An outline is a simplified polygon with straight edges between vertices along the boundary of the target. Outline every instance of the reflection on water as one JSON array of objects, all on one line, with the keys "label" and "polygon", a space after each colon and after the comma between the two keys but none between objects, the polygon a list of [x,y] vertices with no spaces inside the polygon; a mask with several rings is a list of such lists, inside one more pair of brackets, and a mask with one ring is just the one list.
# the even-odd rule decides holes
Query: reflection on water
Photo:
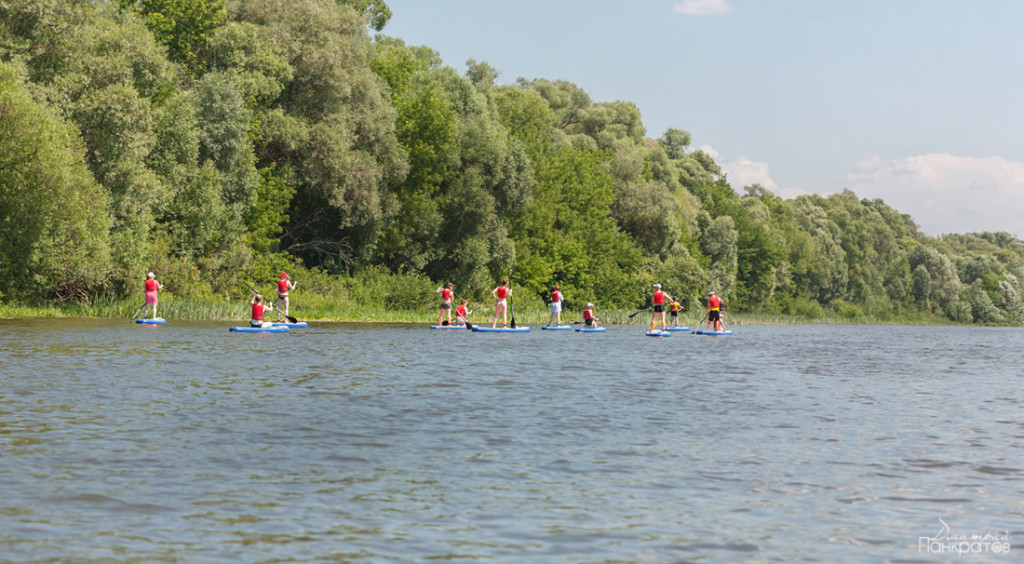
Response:
[{"label": "reflection on water", "polygon": [[224,324],[182,322],[153,327],[94,320],[0,320],[0,551],[10,560],[83,559],[144,560],[421,560],[432,558],[519,561],[755,561],[809,559],[845,562],[936,558],[919,549],[919,539],[937,534],[942,519],[956,535],[1007,531],[1016,557],[1023,552],[1024,392],[1017,381],[1024,343],[1022,330],[915,327],[736,327],[732,338],[676,334],[670,339],[647,339],[638,327],[612,327],[607,334],[544,332],[511,335],[443,332],[410,325],[319,324],[285,335],[231,334]]}]

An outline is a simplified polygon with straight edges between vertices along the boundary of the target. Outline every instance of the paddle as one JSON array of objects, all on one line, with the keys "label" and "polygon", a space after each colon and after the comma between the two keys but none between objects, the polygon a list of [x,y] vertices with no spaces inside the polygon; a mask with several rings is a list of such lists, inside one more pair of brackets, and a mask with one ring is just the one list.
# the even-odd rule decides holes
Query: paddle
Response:
[{"label": "paddle", "polygon": [[695,329],[690,333],[693,334],[700,330],[700,326],[707,318],[709,313],[705,313],[705,314],[699,322],[695,325]]},{"label": "paddle", "polygon": [[[288,322],[293,324],[298,323],[297,318],[291,316],[284,313],[284,316]],[[247,286],[256,294],[260,294],[260,292],[247,282],[242,282]]]},{"label": "paddle", "polygon": [[639,314],[643,312],[650,311],[654,308],[652,307],[648,307],[648,308],[637,311],[629,315],[628,314],[628,318],[632,318]]},{"label": "paddle", "polygon": [[512,303],[511,282],[509,282],[509,306],[511,318],[511,323],[510,325],[511,329],[516,329],[516,323],[514,310],[514,306]]},{"label": "paddle", "polygon": [[131,320],[134,321],[141,311],[145,308],[146,304],[144,303],[135,313],[132,317]]}]

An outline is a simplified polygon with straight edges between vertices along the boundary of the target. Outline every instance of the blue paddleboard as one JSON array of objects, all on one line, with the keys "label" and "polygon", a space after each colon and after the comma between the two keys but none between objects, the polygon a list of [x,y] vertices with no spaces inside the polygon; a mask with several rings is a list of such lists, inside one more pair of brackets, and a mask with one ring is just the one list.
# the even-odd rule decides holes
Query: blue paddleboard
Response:
[{"label": "blue paddleboard", "polygon": [[690,330],[690,328],[688,327],[671,327],[667,328],[667,331],[678,331],[685,332]]},{"label": "blue paddleboard", "polygon": [[465,326],[453,325],[437,325],[433,326],[430,326],[430,329],[443,330],[465,330],[466,328]]},{"label": "blue paddleboard", "polygon": [[595,328],[577,328],[575,332],[592,333],[606,332],[606,328],[602,327],[597,327]]},{"label": "blue paddleboard", "polygon": [[572,330],[572,326],[542,326],[541,328],[542,330],[563,331],[568,331]]},{"label": "blue paddleboard", "polygon": [[500,328],[482,327],[475,324],[472,329],[473,332],[486,332],[509,333],[523,333],[531,331],[529,327],[518,327],[514,329],[510,328]]},{"label": "blue paddleboard", "polygon": [[136,320],[136,324],[143,324],[158,325],[165,324],[168,322],[162,318],[157,318],[155,319],[140,319]]},{"label": "blue paddleboard", "polygon": [[290,328],[286,326],[274,326],[267,328],[244,326],[234,326],[229,328],[231,332],[252,333],[285,333],[290,332]]},{"label": "blue paddleboard", "polygon": [[654,330],[656,331],[650,331],[646,333],[647,336],[654,337],[670,337],[671,333],[667,331]]},{"label": "blue paddleboard", "polygon": [[715,331],[697,330],[695,334],[702,335],[732,335],[732,330],[719,331]]},{"label": "blue paddleboard", "polygon": [[306,322],[287,323],[283,322],[276,322],[272,325],[275,327],[303,328],[308,327],[308,323]]}]

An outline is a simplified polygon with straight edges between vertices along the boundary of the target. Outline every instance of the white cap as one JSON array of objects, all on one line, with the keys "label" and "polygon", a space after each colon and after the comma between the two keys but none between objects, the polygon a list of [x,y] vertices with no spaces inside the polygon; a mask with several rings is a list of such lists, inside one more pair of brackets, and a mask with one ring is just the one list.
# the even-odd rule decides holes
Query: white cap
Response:
[{"label": "white cap", "polygon": [[589,308],[590,307],[594,307],[594,304],[592,303],[587,303],[587,307]]},{"label": "white cap", "polygon": [[150,277],[155,277],[155,274],[153,272],[149,272],[147,276]]},{"label": "white cap", "polygon": [[715,293],[714,291],[710,291],[708,294],[710,297],[710,295],[714,295]]},{"label": "white cap", "polygon": [[654,284],[655,289],[656,288],[659,288],[660,290],[661,286],[660,284]]}]

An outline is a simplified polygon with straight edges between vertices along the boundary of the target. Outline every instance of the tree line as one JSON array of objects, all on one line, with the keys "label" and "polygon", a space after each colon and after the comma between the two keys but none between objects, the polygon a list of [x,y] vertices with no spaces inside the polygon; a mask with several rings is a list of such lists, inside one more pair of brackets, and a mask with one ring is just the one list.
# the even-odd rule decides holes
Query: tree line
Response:
[{"label": "tree line", "polygon": [[79,300],[136,293],[146,271],[155,270],[184,298],[236,292],[239,281],[292,267],[344,278],[364,272],[454,282],[462,295],[483,299],[503,276],[535,297],[558,282],[571,301],[623,308],[643,307],[656,281],[673,295],[698,297],[714,289],[737,311],[893,319],[910,316],[995,324],[1024,324],[1022,241],[1005,232],[926,237],[907,214],[849,192],[784,200],[758,185],[733,188],[712,156],[691,147],[691,134],[676,127],[650,138],[635,104],[625,101],[599,102],[569,81],[532,79],[500,86],[494,67],[471,59],[462,73],[443,63],[436,51],[381,34],[392,12],[378,0],[11,0],[0,4],[0,297],[8,301]]}]

